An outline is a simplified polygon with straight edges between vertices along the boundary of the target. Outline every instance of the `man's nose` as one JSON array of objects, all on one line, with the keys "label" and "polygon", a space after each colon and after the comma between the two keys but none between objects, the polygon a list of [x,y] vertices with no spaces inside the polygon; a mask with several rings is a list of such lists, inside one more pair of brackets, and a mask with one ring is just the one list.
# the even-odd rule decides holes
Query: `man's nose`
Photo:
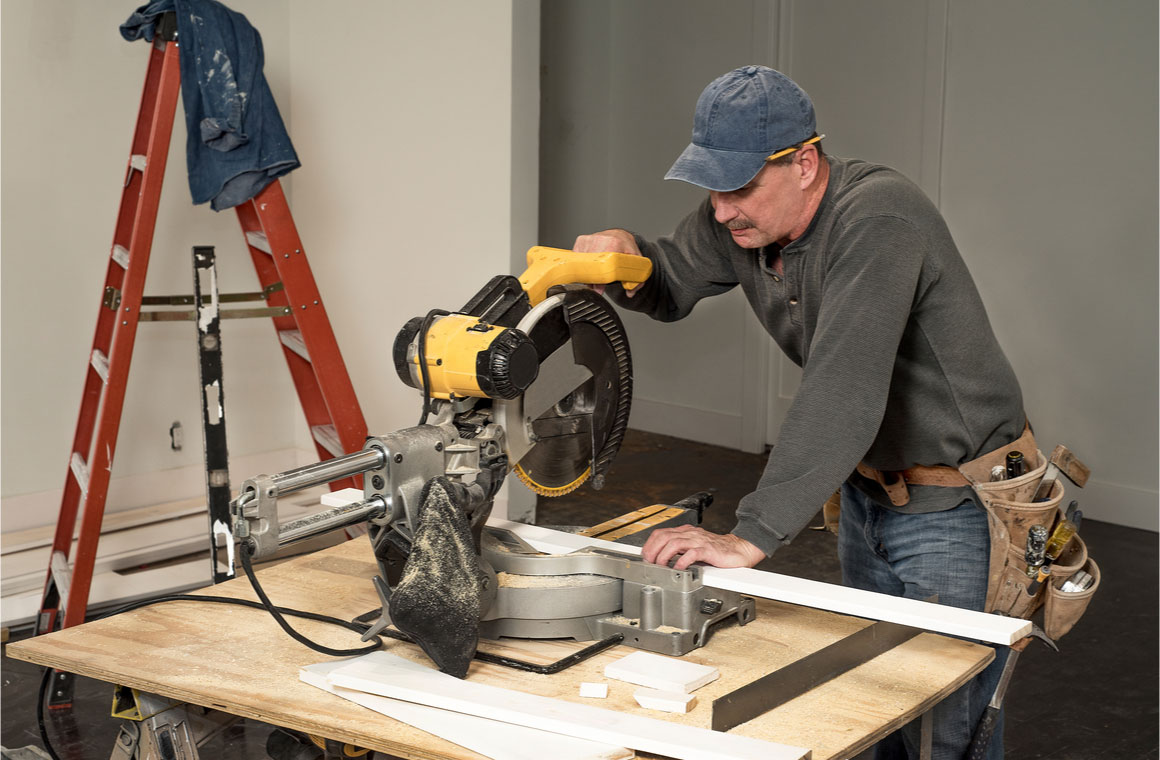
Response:
[{"label": "man's nose", "polygon": [[715,212],[715,218],[718,223],[724,224],[735,218],[738,214],[736,208],[729,200],[729,194],[716,191],[710,191],[710,200]]}]

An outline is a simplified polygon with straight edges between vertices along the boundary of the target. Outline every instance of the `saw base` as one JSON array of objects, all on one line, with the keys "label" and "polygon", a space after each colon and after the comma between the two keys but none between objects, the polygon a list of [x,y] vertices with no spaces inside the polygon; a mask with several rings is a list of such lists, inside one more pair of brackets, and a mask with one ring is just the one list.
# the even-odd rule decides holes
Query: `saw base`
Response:
[{"label": "saw base", "polygon": [[543,555],[508,531],[488,527],[483,534],[482,556],[497,571],[496,599],[481,620],[480,635],[485,638],[570,638],[582,641],[604,639],[619,632],[627,645],[677,657],[706,644],[714,626],[733,617],[742,626],[755,618],[755,600],[737,593],[703,586],[699,567],[679,571],[645,562],[639,556],[592,547],[565,555]]}]

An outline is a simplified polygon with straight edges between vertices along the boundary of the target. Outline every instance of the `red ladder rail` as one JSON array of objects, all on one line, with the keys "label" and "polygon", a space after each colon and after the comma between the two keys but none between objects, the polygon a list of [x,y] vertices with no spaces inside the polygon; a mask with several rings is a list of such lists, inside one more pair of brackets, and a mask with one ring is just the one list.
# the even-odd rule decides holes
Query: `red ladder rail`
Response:
[{"label": "red ladder rail", "polygon": [[[82,398],[53,544],[44,600],[36,622],[36,633],[54,629],[61,602],[65,606],[61,627],[75,625],[84,619],[122,409],[156,218],[180,86],[178,47],[172,43],[152,46],[113,241]],[[79,510],[80,526],[71,583],[53,583],[53,565],[68,560]]]},{"label": "red ladder rail", "polygon": [[[367,429],[356,396],[280,183],[277,179],[251,200],[235,208],[269,306],[289,306],[292,314],[272,319],[321,460],[359,450],[365,443]],[[361,487],[352,478],[330,484],[332,488]]]}]

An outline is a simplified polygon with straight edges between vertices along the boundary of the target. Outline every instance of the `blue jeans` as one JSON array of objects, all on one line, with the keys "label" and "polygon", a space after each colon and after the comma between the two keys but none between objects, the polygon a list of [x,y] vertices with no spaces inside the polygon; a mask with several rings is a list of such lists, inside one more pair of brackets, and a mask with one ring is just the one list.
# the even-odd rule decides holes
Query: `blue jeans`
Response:
[{"label": "blue jeans", "polygon": [[[903,514],[884,509],[848,483],[842,486],[839,550],[844,586],[922,600],[936,593],[940,604],[980,611],[985,605],[990,541],[985,511],[971,498],[946,511],[924,514]],[[961,760],[999,679],[1008,649],[1003,646],[987,668],[933,709],[932,760]],[[875,760],[918,759],[920,728],[917,720],[880,742],[875,749]],[[1003,758],[1001,712],[986,758],[996,760]]]}]

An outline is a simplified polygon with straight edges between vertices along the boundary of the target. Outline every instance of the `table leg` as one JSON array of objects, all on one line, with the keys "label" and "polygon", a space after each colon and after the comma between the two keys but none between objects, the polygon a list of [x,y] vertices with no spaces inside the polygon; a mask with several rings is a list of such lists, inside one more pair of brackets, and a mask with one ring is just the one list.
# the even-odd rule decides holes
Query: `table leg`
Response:
[{"label": "table leg", "polygon": [[932,756],[933,726],[933,709],[922,713],[920,728],[921,735],[920,742],[920,760],[931,760]]},{"label": "table leg", "polygon": [[199,760],[198,747],[238,720],[238,716],[197,706],[177,702],[149,693],[120,689],[117,694],[118,717],[125,718],[109,760],[166,760],[177,757],[187,760]]}]

